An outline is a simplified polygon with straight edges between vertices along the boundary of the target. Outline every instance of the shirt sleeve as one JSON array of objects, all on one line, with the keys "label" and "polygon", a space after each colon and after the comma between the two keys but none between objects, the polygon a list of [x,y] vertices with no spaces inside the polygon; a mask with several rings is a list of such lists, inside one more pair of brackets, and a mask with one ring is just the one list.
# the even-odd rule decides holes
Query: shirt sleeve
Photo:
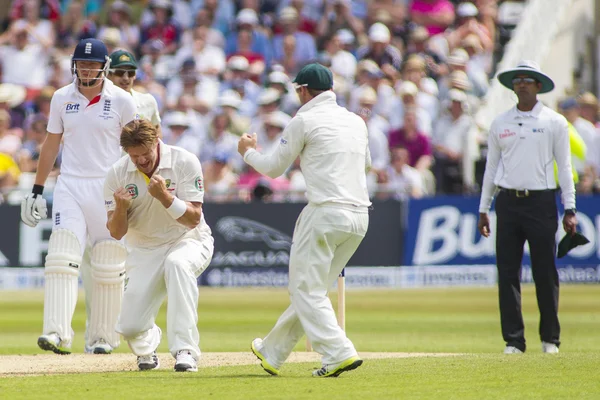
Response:
[{"label": "shirt sleeve", "polygon": [[122,127],[136,118],[137,108],[132,96],[128,95],[124,98],[123,107],[121,111],[121,125]]},{"label": "shirt sleeve", "polygon": [[152,96],[150,94],[151,98],[152,106],[153,110],[153,114],[151,117],[151,122],[156,126],[160,126],[161,122],[161,119],[156,99]]},{"label": "shirt sleeve", "polygon": [[180,176],[177,189],[177,197],[183,201],[204,203],[204,194],[203,175],[201,165],[199,159],[187,151],[185,159],[178,161],[181,163],[178,176]]},{"label": "shirt sleeve", "polygon": [[253,167],[261,174],[274,178],[278,177],[283,174],[299,155],[305,146],[304,123],[300,116],[296,116],[290,122],[283,132],[279,143],[275,149],[268,155],[262,154],[254,149],[249,149],[244,155],[244,161]]},{"label": "shirt sleeve", "polygon": [[553,153],[558,169],[558,176],[559,184],[561,189],[563,202],[566,209],[575,208],[575,191],[572,172],[571,157],[571,153],[568,124],[565,118],[561,117],[557,122],[553,134]]},{"label": "shirt sleeve", "polygon": [[54,134],[63,134],[64,130],[62,115],[62,107],[63,105],[59,97],[60,96],[53,95],[51,99],[50,110],[48,122],[47,127],[47,132]]},{"label": "shirt sleeve", "polygon": [[490,209],[496,187],[494,183],[494,178],[495,178],[501,154],[496,132],[495,131],[495,125],[493,122],[488,137],[488,150],[485,170],[480,201],[479,210],[480,213],[488,213]]},{"label": "shirt sleeve", "polygon": [[104,184],[104,190],[103,188],[105,208],[107,212],[114,211],[116,207],[114,199],[114,194],[118,188],[117,176],[114,167],[111,167],[106,177]]}]

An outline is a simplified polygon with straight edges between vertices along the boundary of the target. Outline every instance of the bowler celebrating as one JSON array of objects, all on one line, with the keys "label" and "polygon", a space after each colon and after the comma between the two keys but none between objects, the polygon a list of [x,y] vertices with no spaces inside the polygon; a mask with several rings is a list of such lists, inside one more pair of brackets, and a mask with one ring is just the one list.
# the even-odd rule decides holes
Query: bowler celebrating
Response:
[{"label": "bowler celebrating", "polygon": [[[41,149],[35,183],[31,194],[27,195],[21,205],[21,217],[25,224],[34,227],[47,215],[46,203],[42,196],[45,182],[54,164],[62,141],[64,143],[61,170],[54,192],[53,211],[53,230],[49,240],[45,269],[45,291],[43,333],[38,340],[39,347],[60,354],[70,354],[73,335],[71,323],[77,300],[79,268],[85,288],[87,316],[86,352],[101,354],[111,353],[119,344],[120,337],[114,329],[120,308],[124,279],[126,250],[122,244],[112,239],[106,227],[106,215],[103,210],[102,195],[104,179],[109,167],[120,158],[119,138],[122,127],[135,118],[136,108],[132,97],[105,78],[110,63],[106,46],[97,39],[85,39],[77,44],[72,59],[72,66],[75,76],[74,82],[56,91],[52,98],[46,139]],[[81,263],[87,240],[91,246],[91,268]]]},{"label": "bowler celebrating", "polygon": [[289,269],[289,291],[292,305],[281,316],[272,330],[264,339],[255,339],[251,346],[253,352],[261,361],[261,366],[270,374],[279,375],[279,370],[304,332],[316,351],[322,355],[322,368],[313,372],[313,376],[322,377],[335,376],[358,367],[362,364],[352,343],[337,323],[327,292],[358,247],[367,232],[369,199],[366,182],[366,172],[371,163],[368,148],[368,134],[366,125],[360,117],[337,105],[335,95],[332,90],[332,73],[321,64],[309,64],[300,71],[295,80],[296,89],[303,105],[284,131],[279,146],[268,156],[256,151],[257,137],[244,134],[239,141],[238,150],[246,162],[260,172],[273,178],[278,177],[300,156],[301,168],[306,180],[308,203],[299,216],[293,235]]},{"label": "bowler celebrating", "polygon": [[202,208],[204,192],[201,165],[196,156],[184,149],[167,145],[160,141],[156,127],[147,120],[134,120],[124,127],[120,141],[122,147],[129,155],[122,158],[110,169],[105,182],[104,195],[108,218],[108,227],[112,236],[118,240],[125,236],[130,251],[127,260],[128,281],[126,287],[120,316],[116,330],[124,336],[137,359],[139,370],[158,369],[159,363],[156,351],[161,339],[161,330],[155,323],[155,318],[164,299],[168,296],[167,319],[167,328],[169,348],[176,360],[175,371],[197,371],[197,361],[200,356],[197,310],[198,296],[197,278],[210,263],[214,250],[212,233],[204,219]]}]

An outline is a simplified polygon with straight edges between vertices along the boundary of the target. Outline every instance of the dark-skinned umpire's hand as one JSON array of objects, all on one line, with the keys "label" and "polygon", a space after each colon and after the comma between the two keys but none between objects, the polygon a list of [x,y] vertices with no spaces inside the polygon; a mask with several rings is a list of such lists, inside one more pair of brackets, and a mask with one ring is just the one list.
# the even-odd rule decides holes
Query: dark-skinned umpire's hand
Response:
[{"label": "dark-skinned umpire's hand", "polygon": [[489,217],[487,213],[479,213],[478,229],[481,235],[487,238],[490,234],[490,228]]},{"label": "dark-skinned umpire's hand", "polygon": [[571,214],[565,214],[563,218],[563,227],[565,231],[565,232],[572,236],[576,233],[576,227],[578,223],[576,216]]}]

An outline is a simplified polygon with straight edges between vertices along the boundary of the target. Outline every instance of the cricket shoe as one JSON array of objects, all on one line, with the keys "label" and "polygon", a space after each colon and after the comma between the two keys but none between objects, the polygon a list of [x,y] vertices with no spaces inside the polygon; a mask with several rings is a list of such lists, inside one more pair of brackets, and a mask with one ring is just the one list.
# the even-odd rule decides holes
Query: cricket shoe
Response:
[{"label": "cricket shoe", "polygon": [[257,338],[252,341],[251,345],[251,349],[254,354],[261,362],[261,367],[268,373],[272,375],[276,376],[280,375],[280,371],[271,365],[267,360],[265,355],[261,352],[262,348],[262,339]]},{"label": "cricket shoe", "polygon": [[522,354],[523,352],[523,351],[514,346],[506,346],[503,353],[506,354]]},{"label": "cricket shoe", "polygon": [[362,365],[363,361],[358,356],[354,356],[345,360],[340,363],[332,364],[328,364],[317,370],[313,371],[312,375],[315,377],[338,377],[341,373],[355,369]]},{"label": "cricket shoe", "polygon": [[160,365],[159,359],[157,355],[156,351],[155,351],[149,355],[143,356],[138,356],[137,358],[137,362],[139,370],[143,371],[147,370],[158,369]]},{"label": "cricket shoe", "polygon": [[189,350],[179,350],[176,355],[176,362],[174,368],[175,371],[180,372],[197,372],[197,361]]},{"label": "cricket shoe", "polygon": [[542,342],[542,349],[543,353],[555,354],[559,353],[559,349],[557,345],[553,343],[546,342]]},{"label": "cricket shoe", "polygon": [[38,339],[37,344],[43,350],[47,351],[51,351],[57,354],[71,354],[71,343],[62,341],[62,339],[55,333],[41,335]]},{"label": "cricket shoe", "polygon": [[112,346],[107,343],[104,339],[99,339],[99,340],[95,342],[90,346],[85,345],[85,353],[92,354],[111,354],[113,350]]}]

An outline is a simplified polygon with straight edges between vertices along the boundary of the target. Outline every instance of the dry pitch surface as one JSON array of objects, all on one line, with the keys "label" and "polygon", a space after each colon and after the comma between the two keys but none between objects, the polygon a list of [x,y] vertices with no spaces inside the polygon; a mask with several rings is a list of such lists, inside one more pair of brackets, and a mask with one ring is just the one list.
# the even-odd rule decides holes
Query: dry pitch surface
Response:
[{"label": "dry pitch surface", "polygon": [[[93,355],[81,354],[61,355],[49,354],[27,355],[14,355],[0,356],[0,377],[15,376],[27,376],[53,374],[65,374],[133,371],[137,370],[136,357],[131,354],[117,353],[109,355]],[[222,352],[218,353],[203,353],[199,364],[199,368],[208,367],[248,365],[259,364],[257,359],[252,353],[230,352]],[[461,355],[457,353],[416,353],[364,352],[360,354],[363,359],[405,358],[422,357],[440,357]],[[311,352],[296,352],[291,354],[287,362],[295,363],[310,362],[318,363],[320,359],[319,353]],[[160,369],[173,369],[175,359],[168,353],[159,353],[160,363]]]}]

